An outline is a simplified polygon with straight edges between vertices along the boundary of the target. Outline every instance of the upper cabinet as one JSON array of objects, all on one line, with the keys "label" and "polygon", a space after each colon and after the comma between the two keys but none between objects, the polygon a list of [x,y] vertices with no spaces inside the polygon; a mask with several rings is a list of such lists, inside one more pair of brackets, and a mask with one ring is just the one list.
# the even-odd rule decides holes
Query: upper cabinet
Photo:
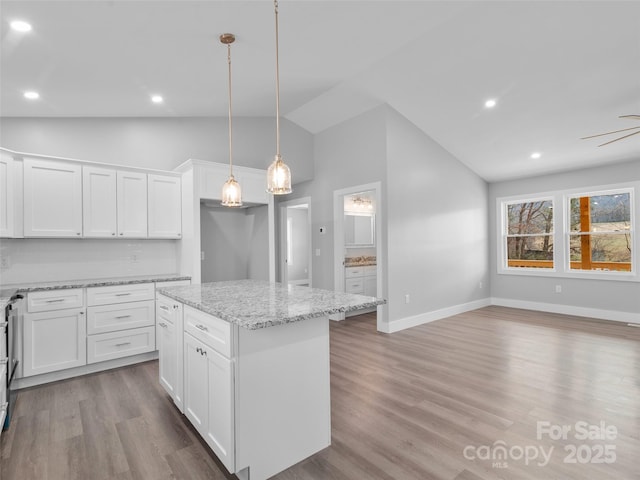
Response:
[{"label": "upper cabinet", "polygon": [[0,237],[11,237],[14,235],[13,196],[14,169],[13,158],[7,153],[0,150]]},{"label": "upper cabinet", "polygon": [[116,171],[111,169],[87,166],[83,166],[83,233],[84,237],[115,237],[117,228],[116,221]]},{"label": "upper cabinet", "polygon": [[148,174],[148,229],[150,238],[181,238],[181,178],[176,176],[171,176],[152,174]]},{"label": "upper cabinet", "polygon": [[82,168],[80,164],[60,161],[25,158],[24,163],[24,237],[82,237]]},{"label": "upper cabinet", "polygon": [[118,238],[143,238],[147,237],[147,228],[148,224],[147,215],[147,174],[143,173],[119,171],[117,173],[117,214]]}]

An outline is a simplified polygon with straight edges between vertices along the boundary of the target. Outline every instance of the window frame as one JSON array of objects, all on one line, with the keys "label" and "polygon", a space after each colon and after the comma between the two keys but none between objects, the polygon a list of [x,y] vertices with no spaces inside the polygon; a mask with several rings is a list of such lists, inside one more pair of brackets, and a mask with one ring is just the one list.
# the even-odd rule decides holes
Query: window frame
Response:
[{"label": "window frame", "polygon": [[[567,278],[624,281],[639,281],[640,242],[638,229],[640,221],[638,214],[640,210],[640,182],[628,182],[618,184],[582,187],[514,196],[496,197],[497,273],[501,275],[514,275]],[[631,271],[586,270],[570,269],[570,239],[572,233],[570,227],[570,202],[572,198],[583,196],[592,196],[616,194],[617,193],[629,193],[630,199]],[[554,212],[553,219],[553,268],[513,267],[508,267],[507,234],[508,230],[507,219],[507,206],[513,204],[551,200]]]}]

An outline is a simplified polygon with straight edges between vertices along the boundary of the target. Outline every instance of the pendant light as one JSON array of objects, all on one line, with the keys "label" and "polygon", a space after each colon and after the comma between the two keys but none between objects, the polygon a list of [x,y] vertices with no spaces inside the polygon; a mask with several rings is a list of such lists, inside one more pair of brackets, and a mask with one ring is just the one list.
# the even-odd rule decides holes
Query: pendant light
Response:
[{"label": "pendant light", "polygon": [[279,88],[279,62],[278,15],[278,1],[274,0],[275,17],[276,61],[276,154],[273,163],[269,166],[267,174],[267,192],[275,195],[279,195],[291,193],[291,173],[289,168],[284,162],[280,153],[280,111]]},{"label": "pendant light", "polygon": [[233,139],[232,130],[232,104],[231,75],[231,45],[235,40],[235,35],[228,33],[220,35],[220,43],[227,45],[228,73],[228,83],[229,105],[228,109],[229,123],[229,161],[230,173],[229,178],[224,184],[222,188],[222,198],[221,205],[229,207],[242,207],[241,190],[240,184],[234,178],[232,167],[232,143]]}]

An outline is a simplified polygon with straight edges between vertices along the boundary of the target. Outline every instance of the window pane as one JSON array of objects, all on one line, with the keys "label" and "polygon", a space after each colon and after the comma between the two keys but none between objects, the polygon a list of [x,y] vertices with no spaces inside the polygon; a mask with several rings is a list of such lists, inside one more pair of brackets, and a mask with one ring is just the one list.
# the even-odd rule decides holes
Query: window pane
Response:
[{"label": "window pane", "polygon": [[508,266],[516,268],[553,268],[553,237],[550,235],[541,235],[537,236],[517,237],[507,237]]},{"label": "window pane", "polygon": [[[571,269],[586,270],[604,270],[627,271],[631,271],[631,237],[630,233],[621,233],[619,234],[575,235],[570,235],[570,251]],[[588,249],[591,252],[589,256]]]},{"label": "window pane", "polygon": [[581,217],[580,198],[571,198],[570,205],[571,231],[576,232],[584,231],[597,232],[629,231],[631,222],[630,207],[631,200],[629,192],[605,195],[589,196],[583,197],[589,199],[588,203],[589,213],[589,225],[582,226]]},{"label": "window pane", "polygon": [[507,216],[508,234],[544,234],[553,232],[553,205],[551,200],[511,204],[507,204]]}]

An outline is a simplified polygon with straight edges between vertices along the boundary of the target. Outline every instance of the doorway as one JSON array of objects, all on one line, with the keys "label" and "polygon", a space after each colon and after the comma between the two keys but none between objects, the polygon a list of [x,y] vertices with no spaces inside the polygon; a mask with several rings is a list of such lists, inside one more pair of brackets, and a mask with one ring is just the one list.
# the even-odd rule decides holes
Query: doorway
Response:
[{"label": "doorway", "polygon": [[[384,248],[382,248],[384,223],[381,196],[381,182],[369,183],[371,184],[358,185],[334,191],[334,287],[335,291],[356,293],[379,297],[383,297],[383,258]],[[377,330],[382,330],[386,308],[380,305],[377,309]],[[347,278],[351,274],[362,275],[362,279],[353,277]],[[351,289],[357,285],[362,285],[362,291]],[[363,266],[353,270],[352,266]]]},{"label": "doorway", "polygon": [[283,284],[312,287],[312,256],[311,233],[311,200],[309,196],[301,198],[280,203],[280,243],[281,247],[280,254],[280,277]]}]

